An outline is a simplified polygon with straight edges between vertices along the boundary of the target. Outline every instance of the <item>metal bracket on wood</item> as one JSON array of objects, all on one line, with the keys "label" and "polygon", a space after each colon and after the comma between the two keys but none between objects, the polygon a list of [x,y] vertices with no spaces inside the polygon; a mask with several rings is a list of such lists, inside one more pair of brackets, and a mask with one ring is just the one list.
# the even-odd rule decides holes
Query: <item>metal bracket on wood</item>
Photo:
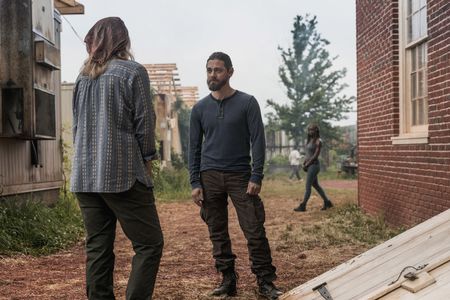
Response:
[{"label": "metal bracket on wood", "polygon": [[312,290],[315,291],[317,290],[324,299],[329,300],[333,300],[333,297],[332,299],[331,295],[327,289],[326,286],[327,283],[325,282],[313,288]]}]

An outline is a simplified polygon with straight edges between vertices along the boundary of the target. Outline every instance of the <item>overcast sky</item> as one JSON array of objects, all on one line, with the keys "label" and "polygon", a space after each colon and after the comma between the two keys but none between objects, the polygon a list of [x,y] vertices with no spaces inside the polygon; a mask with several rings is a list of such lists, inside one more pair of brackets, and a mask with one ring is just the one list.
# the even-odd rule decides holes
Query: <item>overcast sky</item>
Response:
[{"label": "overcast sky", "polygon": [[[265,108],[267,99],[272,99],[280,103],[286,103],[285,89],[278,76],[278,68],[282,62],[278,46],[286,49],[292,45],[291,32],[295,16],[308,14],[318,16],[318,30],[330,43],[328,49],[332,56],[338,56],[334,68],[347,68],[347,76],[343,81],[349,85],[345,92],[347,95],[356,96],[355,0],[231,0],[225,1],[187,0],[135,0],[121,1],[99,0],[92,1],[79,0],[85,7],[85,15],[69,15],[65,16],[82,38],[97,20],[110,16],[118,16],[123,19],[129,30],[133,52],[137,61],[143,64],[150,63],[176,63],[182,86],[199,86],[200,98],[207,94],[205,63],[208,56],[215,51],[222,51],[230,54],[235,70],[231,83],[232,87],[254,95],[258,101],[264,114],[269,110]],[[72,82],[75,80],[82,63],[87,56],[84,45],[76,36],[63,17],[62,48],[62,81]],[[356,114],[352,113],[347,121],[338,123],[344,125],[356,123]]]}]

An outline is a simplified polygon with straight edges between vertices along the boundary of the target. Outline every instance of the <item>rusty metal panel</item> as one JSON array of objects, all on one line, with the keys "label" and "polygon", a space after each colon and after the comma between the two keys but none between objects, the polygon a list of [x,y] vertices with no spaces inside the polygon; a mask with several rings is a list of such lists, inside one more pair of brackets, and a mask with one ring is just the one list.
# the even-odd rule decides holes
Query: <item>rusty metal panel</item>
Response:
[{"label": "rusty metal panel", "polygon": [[32,182],[32,167],[29,160],[30,154],[30,149],[28,141],[8,139],[0,139],[0,160],[0,190],[5,190],[6,186],[10,185],[28,183]]},{"label": "rusty metal panel", "polygon": [[[55,43],[51,44],[47,40],[43,40],[40,36],[36,36],[34,45],[35,47],[34,82],[34,123],[35,125],[34,130],[35,138],[44,139],[52,139],[56,138],[56,111],[57,99],[56,92],[60,87],[60,77],[58,72],[55,72],[59,69],[60,61],[60,34],[61,20],[58,13],[55,10],[49,21],[53,22],[54,26],[54,31]],[[34,2],[34,5],[41,5],[41,2]]]},{"label": "rusty metal panel", "polygon": [[[50,141],[37,141],[40,145],[39,150],[41,154],[40,162],[42,166],[34,167],[31,163],[31,142],[23,140],[4,139],[0,139],[0,174],[0,195],[6,195],[9,192],[19,193],[24,192],[29,192],[30,185],[41,186],[41,185],[52,186],[52,182],[56,183],[59,188],[63,179],[62,168],[62,156],[60,146],[60,140]],[[3,189],[3,194],[1,192]]]},{"label": "rusty metal panel", "polygon": [[[17,88],[22,89],[23,104],[22,123],[23,130],[17,137],[32,136],[33,109],[31,100],[33,96],[32,84],[33,68],[33,39],[31,13],[31,0],[0,0],[0,88]],[[8,100],[3,97],[0,106],[5,106]]]}]

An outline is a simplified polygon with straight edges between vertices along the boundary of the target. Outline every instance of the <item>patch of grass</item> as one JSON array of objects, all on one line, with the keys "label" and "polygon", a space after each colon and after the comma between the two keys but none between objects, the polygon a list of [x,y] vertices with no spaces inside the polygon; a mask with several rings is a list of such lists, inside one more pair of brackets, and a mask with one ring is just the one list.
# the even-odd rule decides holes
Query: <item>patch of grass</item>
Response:
[{"label": "patch of grass", "polygon": [[303,250],[308,250],[346,245],[347,244],[358,244],[370,248],[391,238],[401,233],[405,228],[394,228],[387,225],[382,216],[373,216],[367,215],[354,203],[347,202],[325,213],[317,212],[313,212],[310,222],[304,223],[292,230],[292,228],[287,226],[280,234],[279,239],[283,242],[278,249],[284,249],[289,247],[287,246],[297,245]]},{"label": "patch of grass", "polygon": [[337,180],[335,179],[344,180],[353,180],[357,179],[357,174],[353,175],[349,174],[347,174],[344,172],[339,172],[339,170],[334,166],[329,166],[326,171],[321,171],[319,174],[319,180],[326,180],[324,179],[331,180]]},{"label": "patch of grass", "polygon": [[[338,169],[334,166],[329,166],[326,171],[320,171],[318,176],[319,180],[353,180],[357,179],[357,174],[353,175],[342,172],[338,172]],[[288,168],[286,172],[279,172],[271,173],[265,170],[265,180],[281,180],[288,179],[291,173],[291,172]],[[306,178],[306,173],[302,169],[300,172],[300,176],[304,179]]]},{"label": "patch of grass", "polygon": [[191,187],[189,181],[189,174],[187,168],[175,169],[165,168],[158,172],[158,174],[154,180],[156,198],[158,201],[167,202],[185,200],[189,200],[191,197]]},{"label": "patch of grass", "polygon": [[294,197],[298,196],[304,192],[304,182],[290,181],[287,177],[283,178],[277,178],[265,178],[262,183],[262,190],[261,195],[263,198],[270,197],[277,197],[281,196]]},{"label": "patch of grass", "polygon": [[390,239],[405,230],[403,227],[396,228],[388,226],[382,215],[372,216],[366,214],[355,204],[346,204],[340,207],[339,207],[332,213],[330,222],[340,231],[344,234],[351,237],[353,239],[370,246],[374,246],[380,242]]},{"label": "patch of grass", "polygon": [[81,214],[76,201],[73,195],[68,193],[66,197],[61,196],[58,202],[54,206],[50,207],[44,204],[33,201],[18,201],[8,200],[0,203],[0,254],[9,254],[19,253],[35,255],[43,255],[52,253],[58,250],[66,248],[78,240],[84,232]]}]

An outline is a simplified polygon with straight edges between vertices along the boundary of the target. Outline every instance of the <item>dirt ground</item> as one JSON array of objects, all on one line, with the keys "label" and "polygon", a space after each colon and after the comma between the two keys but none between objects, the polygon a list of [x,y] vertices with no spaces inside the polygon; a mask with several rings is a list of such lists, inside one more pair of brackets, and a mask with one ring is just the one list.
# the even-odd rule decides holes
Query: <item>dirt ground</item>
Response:
[{"label": "dirt ground", "polygon": [[[216,273],[211,255],[211,246],[206,225],[200,220],[198,208],[192,202],[160,203],[158,209],[165,239],[165,246],[157,281],[154,299],[170,299],[177,300],[212,299],[207,295],[221,280],[220,275]],[[312,199],[307,213],[297,213],[292,210],[298,203],[296,199],[281,195],[263,198],[266,210],[266,229],[272,250],[274,264],[277,268],[278,278],[276,283],[282,290],[287,291],[347,260],[366,250],[363,246],[351,245],[336,247],[319,248],[301,252],[301,246],[289,248],[281,247],[282,231],[287,226],[301,226],[319,215],[320,201]],[[7,258],[0,258],[0,299],[85,299],[84,272],[84,258],[83,241],[67,250],[53,255],[42,257],[19,256]],[[237,256],[236,267],[239,275],[237,299],[258,299],[256,292],[256,281],[250,270],[245,239],[239,228],[234,210],[230,204],[230,232],[234,251]],[[115,250],[116,256],[115,283],[117,299],[124,299],[131,258],[133,254],[130,244],[119,228]],[[331,197],[335,189],[356,189],[356,181],[342,180],[322,181],[322,187],[330,190]],[[336,200],[334,204],[339,205],[342,200]]]}]

